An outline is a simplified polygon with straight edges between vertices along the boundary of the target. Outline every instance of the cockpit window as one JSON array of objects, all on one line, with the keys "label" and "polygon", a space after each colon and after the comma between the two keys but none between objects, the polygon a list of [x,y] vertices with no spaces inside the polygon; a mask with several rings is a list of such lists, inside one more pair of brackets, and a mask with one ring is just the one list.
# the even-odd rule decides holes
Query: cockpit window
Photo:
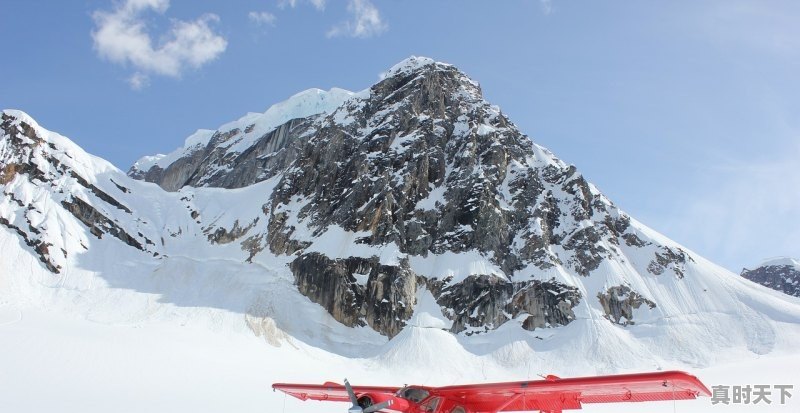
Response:
[{"label": "cockpit window", "polygon": [[463,407],[459,406],[457,406],[451,410],[451,413],[466,413],[466,411]]},{"label": "cockpit window", "polygon": [[397,396],[411,401],[415,403],[419,403],[425,399],[429,396],[429,392],[423,389],[411,387],[406,387],[398,390]]},{"label": "cockpit window", "polygon": [[436,412],[438,407],[441,400],[441,398],[439,397],[432,397],[424,402],[421,407],[423,412]]}]

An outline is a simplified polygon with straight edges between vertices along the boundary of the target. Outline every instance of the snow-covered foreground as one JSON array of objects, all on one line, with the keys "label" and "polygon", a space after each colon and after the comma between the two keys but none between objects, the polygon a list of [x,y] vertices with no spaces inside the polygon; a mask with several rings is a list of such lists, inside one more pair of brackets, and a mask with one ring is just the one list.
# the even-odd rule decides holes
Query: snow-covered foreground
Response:
[{"label": "snow-covered foreground", "polygon": [[[215,332],[206,327],[174,325],[168,322],[152,322],[135,325],[106,324],[49,312],[15,309],[5,304],[0,310],[0,410],[10,412],[222,412],[343,412],[347,405],[303,402],[270,390],[271,383],[281,381],[305,381],[314,383],[341,379],[346,376],[355,383],[386,384],[420,383],[432,385],[521,379],[519,371],[501,371],[489,360],[457,360],[442,354],[447,362],[434,366],[414,366],[417,371],[397,370],[374,359],[348,359],[302,345],[295,347],[285,343],[278,348],[253,335]],[[606,406],[598,405],[585,406],[586,412],[673,412],[735,412],[796,412],[800,404],[800,354],[759,357],[742,355],[742,360],[709,368],[689,369],[708,385],[793,384],[795,397],[782,406],[774,396],[772,405],[712,405],[709,398],[688,401]],[[538,373],[559,373],[551,371],[538,371],[535,366],[531,368],[531,379]],[[684,368],[688,366],[673,365],[664,368]]]},{"label": "snow-covered foreground", "polygon": [[[199,260],[175,256],[158,260],[141,260],[141,254],[115,249],[91,256],[97,272],[74,267],[57,276],[45,270],[13,234],[0,233],[4,269],[0,274],[0,411],[19,412],[283,412],[345,412],[345,405],[302,402],[271,391],[271,383],[341,381],[345,376],[355,383],[398,385],[409,383],[431,385],[535,379],[541,374],[572,376],[677,369],[697,374],[707,385],[793,384],[798,394],[786,404],[713,406],[708,398],[693,401],[586,407],[589,412],[697,412],[795,412],[800,406],[800,360],[792,343],[800,342],[793,306],[784,302],[785,314],[765,306],[770,315],[760,330],[768,333],[734,347],[724,335],[725,322],[748,322],[750,314],[706,314],[697,318],[657,320],[637,326],[623,327],[583,318],[565,327],[528,332],[511,323],[491,333],[467,337],[440,330],[448,324],[430,294],[421,289],[417,310],[408,327],[391,341],[367,328],[349,328],[335,321],[326,311],[297,292],[289,273],[276,262],[275,268],[220,259]],[[715,331],[706,329],[710,320],[724,326]],[[769,351],[762,356],[754,352],[769,344]],[[100,242],[94,248],[114,244]],[[718,353],[707,350],[719,345]],[[678,348],[686,352],[680,360]],[[738,288],[739,279],[730,288]]]}]

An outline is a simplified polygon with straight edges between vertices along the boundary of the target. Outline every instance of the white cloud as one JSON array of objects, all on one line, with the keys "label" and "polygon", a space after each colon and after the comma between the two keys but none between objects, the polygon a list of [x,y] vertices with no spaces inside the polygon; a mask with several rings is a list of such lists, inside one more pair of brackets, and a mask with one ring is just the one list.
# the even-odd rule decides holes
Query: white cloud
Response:
[{"label": "white cloud", "polygon": [[341,23],[331,28],[327,33],[328,37],[346,36],[353,37],[365,38],[378,35],[387,30],[388,26],[382,19],[378,10],[369,0],[349,0],[347,10],[351,15],[351,19]]},{"label": "white cloud", "polygon": [[550,15],[553,11],[553,5],[552,0],[539,0],[540,6],[542,10],[542,12],[546,15]]},{"label": "white cloud", "polygon": [[149,85],[149,76],[140,72],[136,72],[128,79],[128,83],[133,90],[141,90]]},{"label": "white cloud", "polygon": [[[298,0],[282,0],[278,3],[278,7],[283,8],[289,7],[294,8],[298,5]],[[308,2],[312,4],[316,9],[321,11],[325,9],[326,4],[326,0],[308,0]]]},{"label": "white cloud", "polygon": [[260,25],[268,24],[269,25],[274,25],[276,19],[275,15],[265,11],[259,12],[252,11],[248,13],[248,18],[253,22]]},{"label": "white cloud", "polygon": [[93,16],[96,26],[92,34],[95,49],[101,57],[115,63],[132,66],[138,71],[129,79],[129,83],[134,89],[143,87],[147,85],[150,74],[179,77],[187,67],[198,68],[218,57],[227,48],[227,41],[211,29],[210,24],[219,20],[215,14],[206,14],[193,21],[172,20],[169,29],[155,45],[147,28],[147,21],[143,15],[150,11],[163,15],[169,7],[169,0],[128,0],[122,3],[118,3],[112,11],[94,11]]}]

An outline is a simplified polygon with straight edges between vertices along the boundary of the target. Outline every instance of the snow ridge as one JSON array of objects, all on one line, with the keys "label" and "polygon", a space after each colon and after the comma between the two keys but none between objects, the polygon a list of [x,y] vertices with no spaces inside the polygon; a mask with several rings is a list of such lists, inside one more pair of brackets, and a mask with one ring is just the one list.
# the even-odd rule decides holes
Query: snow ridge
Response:
[{"label": "snow ridge", "polygon": [[777,266],[788,266],[793,267],[798,270],[800,270],[800,260],[788,257],[776,257],[764,260],[758,267]]},{"label": "snow ridge", "polygon": [[215,134],[224,134],[236,130],[245,131],[235,139],[227,140],[222,146],[227,148],[228,152],[240,152],[251,146],[254,141],[290,120],[300,118],[305,118],[310,116],[331,113],[354,95],[354,93],[340,88],[333,88],[327,91],[316,88],[312,88],[296,94],[284,101],[271,106],[263,113],[249,113],[235,121],[224,124],[215,130],[201,129],[187,137],[183,146],[166,155],[162,154],[142,157],[134,163],[132,170],[141,171],[146,171],[156,166],[165,168],[177,160],[205,147]]}]

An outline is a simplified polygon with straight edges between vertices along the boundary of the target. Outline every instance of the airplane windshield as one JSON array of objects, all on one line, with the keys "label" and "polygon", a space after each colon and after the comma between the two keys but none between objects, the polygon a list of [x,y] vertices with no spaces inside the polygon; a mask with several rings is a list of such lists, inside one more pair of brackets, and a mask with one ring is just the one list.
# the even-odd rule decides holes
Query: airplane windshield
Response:
[{"label": "airplane windshield", "polygon": [[411,401],[415,403],[419,403],[428,397],[430,393],[426,390],[418,388],[410,387],[404,387],[397,392],[397,396]]}]

